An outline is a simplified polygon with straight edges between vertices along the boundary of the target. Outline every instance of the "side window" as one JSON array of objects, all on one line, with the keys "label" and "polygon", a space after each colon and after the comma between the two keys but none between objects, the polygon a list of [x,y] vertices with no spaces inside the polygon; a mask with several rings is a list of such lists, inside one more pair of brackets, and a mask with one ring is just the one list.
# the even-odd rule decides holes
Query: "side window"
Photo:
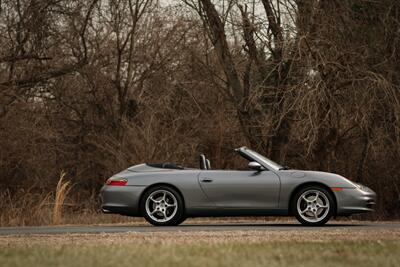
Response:
[{"label": "side window", "polygon": [[234,164],[233,170],[241,170],[246,171],[244,170],[249,170],[248,163],[249,165],[249,161],[239,156],[236,156],[233,162]]},{"label": "side window", "polygon": [[230,154],[229,154],[220,161],[216,161],[212,169],[227,170],[249,170],[248,165],[249,161],[240,156],[236,153],[232,153]]}]

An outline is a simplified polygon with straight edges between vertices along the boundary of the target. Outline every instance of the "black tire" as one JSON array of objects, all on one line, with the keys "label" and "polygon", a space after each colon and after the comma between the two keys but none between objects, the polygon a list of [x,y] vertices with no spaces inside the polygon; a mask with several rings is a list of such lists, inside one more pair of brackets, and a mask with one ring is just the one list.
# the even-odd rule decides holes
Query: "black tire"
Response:
[{"label": "black tire", "polygon": [[[143,216],[149,223],[155,226],[173,226],[178,225],[185,220],[184,211],[184,202],[181,196],[175,189],[168,186],[161,185],[157,186],[151,188],[144,193],[141,199],[140,205],[140,209]],[[177,203],[176,212],[171,218],[166,221],[157,221],[147,212],[146,207],[146,202],[149,197],[154,193],[160,191],[167,191],[175,197]]]},{"label": "black tire", "polygon": [[[322,187],[318,186],[309,186],[303,188],[296,192],[291,202],[290,207],[292,212],[295,216],[298,221],[304,225],[309,226],[320,226],[326,224],[335,213],[336,206],[335,202],[334,197],[330,191]],[[307,214],[302,216],[299,211],[298,206],[299,198],[302,198],[303,194],[308,194],[305,192],[310,192],[311,195],[314,192],[319,192],[321,197],[325,195],[327,202],[329,203],[324,203],[325,206],[329,206],[329,209],[326,211],[324,208],[321,212],[322,216],[321,216],[320,220],[313,218],[317,221],[311,221],[311,215],[309,219],[305,219]],[[299,206],[303,205],[306,201],[300,200]],[[325,198],[321,198],[320,201],[324,202]],[[307,206],[304,208],[308,208],[308,204],[305,204]],[[314,202],[313,200],[309,202]],[[312,212],[311,210],[308,212]]]},{"label": "black tire", "polygon": [[180,220],[178,221],[177,225],[179,225],[183,223],[187,218],[186,216],[182,216]]}]

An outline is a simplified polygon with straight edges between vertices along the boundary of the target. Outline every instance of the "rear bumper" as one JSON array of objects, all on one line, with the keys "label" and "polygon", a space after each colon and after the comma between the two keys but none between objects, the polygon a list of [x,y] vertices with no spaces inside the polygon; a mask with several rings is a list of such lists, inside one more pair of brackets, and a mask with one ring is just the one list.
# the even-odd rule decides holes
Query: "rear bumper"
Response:
[{"label": "rear bumper", "polygon": [[129,207],[110,206],[109,206],[102,206],[102,212],[106,214],[117,214],[131,216],[135,216],[137,215],[135,210],[133,210]]},{"label": "rear bumper", "polygon": [[104,185],[100,191],[101,203],[101,208],[104,213],[112,213],[131,216],[140,216],[139,205],[140,197],[145,188],[144,186],[110,186]]},{"label": "rear bumper", "polygon": [[360,213],[370,212],[374,211],[374,207],[376,203],[376,197],[377,199],[376,193],[369,189],[365,191],[358,188],[345,188],[341,191],[336,191],[335,194],[337,201],[337,215],[348,215]]}]

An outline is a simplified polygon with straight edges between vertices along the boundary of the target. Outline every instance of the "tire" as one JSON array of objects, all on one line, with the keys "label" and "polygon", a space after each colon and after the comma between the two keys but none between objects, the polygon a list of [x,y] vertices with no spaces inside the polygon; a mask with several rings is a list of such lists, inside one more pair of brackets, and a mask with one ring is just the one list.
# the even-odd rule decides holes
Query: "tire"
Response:
[{"label": "tire", "polygon": [[179,225],[183,223],[187,218],[186,216],[182,216],[180,220],[178,221],[177,225]]},{"label": "tire", "polygon": [[146,191],[143,196],[141,200],[140,209],[145,219],[151,224],[155,226],[172,226],[179,225],[185,219],[184,214],[184,203],[182,198],[180,194],[174,189],[168,186],[156,186]]},{"label": "tire", "polygon": [[335,212],[336,206],[334,198],[331,192],[324,188],[319,186],[308,186],[296,192],[292,200],[291,205],[291,209],[297,220],[304,225],[309,226],[319,226],[323,225],[328,222]]}]

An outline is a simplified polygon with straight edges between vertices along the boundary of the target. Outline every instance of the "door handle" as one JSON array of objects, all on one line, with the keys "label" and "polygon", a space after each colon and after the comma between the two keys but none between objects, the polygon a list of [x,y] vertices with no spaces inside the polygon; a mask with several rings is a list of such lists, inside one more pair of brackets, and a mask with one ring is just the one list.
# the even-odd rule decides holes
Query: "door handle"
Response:
[{"label": "door handle", "polygon": [[209,178],[204,178],[200,181],[204,183],[209,183],[213,181],[213,179]]}]

